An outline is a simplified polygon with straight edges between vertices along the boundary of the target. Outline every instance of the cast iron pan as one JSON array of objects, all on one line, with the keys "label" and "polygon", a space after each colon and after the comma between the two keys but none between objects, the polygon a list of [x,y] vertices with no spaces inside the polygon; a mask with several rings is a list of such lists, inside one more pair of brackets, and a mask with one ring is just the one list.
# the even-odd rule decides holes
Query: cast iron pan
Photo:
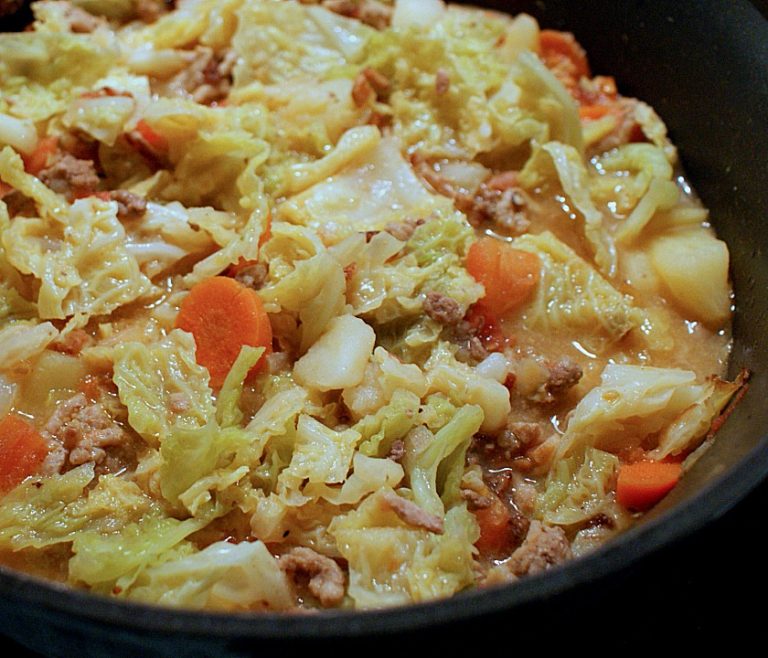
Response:
[{"label": "cast iron pan", "polygon": [[[528,643],[549,649],[559,646],[610,648],[621,637],[629,647],[663,631],[694,641],[684,610],[664,608],[662,601],[677,594],[663,589],[665,582],[677,587],[674,560],[695,561],[696,542],[728,542],[711,528],[734,530],[718,520],[768,475],[768,298],[768,192],[764,181],[768,167],[768,20],[747,0],[673,0],[511,1],[473,3],[514,13],[525,10],[538,18],[543,26],[572,31],[587,50],[594,72],[614,75],[623,93],[647,100],[667,122],[691,181],[710,210],[718,234],[729,244],[737,303],[731,376],[743,366],[753,371],[750,390],[719,434],[717,441],[677,487],[642,523],[588,557],[506,587],[463,594],[442,602],[391,610],[360,613],[327,613],[299,616],[202,614],[122,604],[57,587],[4,570],[0,571],[0,631],[36,651],[56,656],[248,656],[276,650],[385,649],[412,652],[420,641],[428,641],[430,653],[448,648],[476,651],[480,639],[488,638],[506,654]],[[642,602],[629,603],[627,588],[638,587],[632,571],[660,580],[656,608],[642,609]],[[751,538],[737,535],[732,541],[743,543],[745,556],[750,549]],[[722,610],[746,608],[743,601],[722,603]],[[742,576],[751,570],[731,564],[728,568]],[[715,573],[726,565],[701,564]],[[663,569],[663,578],[648,572]]]}]

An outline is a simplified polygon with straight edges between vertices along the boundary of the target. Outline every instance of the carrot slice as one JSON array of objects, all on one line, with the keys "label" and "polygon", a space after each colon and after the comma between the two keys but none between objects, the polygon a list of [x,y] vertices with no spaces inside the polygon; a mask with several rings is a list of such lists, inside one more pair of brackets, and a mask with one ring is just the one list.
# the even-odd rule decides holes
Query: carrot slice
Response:
[{"label": "carrot slice", "polygon": [[163,135],[159,133],[150,126],[145,119],[140,119],[135,126],[136,130],[149,147],[159,152],[163,152],[167,151],[169,147],[167,139]]},{"label": "carrot slice", "polygon": [[485,287],[485,296],[477,303],[497,316],[501,316],[526,302],[539,281],[540,273],[540,260],[536,254],[514,248],[506,242],[487,236],[481,238],[471,245],[467,256],[466,267],[470,274]]},{"label": "carrot slice", "polygon": [[269,318],[257,293],[230,277],[218,276],[203,281],[195,285],[181,303],[175,326],[191,333],[196,341],[196,360],[209,370],[212,387],[220,388],[238,356],[243,345],[265,348],[265,353],[254,369],[264,367],[266,354],[270,352],[272,341],[272,330]]},{"label": "carrot slice", "polygon": [[582,120],[596,120],[602,118],[611,112],[611,108],[606,105],[587,105],[579,107],[579,115]]},{"label": "carrot slice", "polygon": [[50,156],[54,154],[58,148],[58,139],[54,136],[51,136],[40,139],[34,151],[28,156],[24,157],[25,168],[27,172],[33,175],[37,175],[41,171],[46,168]]},{"label": "carrot slice", "polygon": [[489,491],[486,495],[492,501],[489,507],[477,509],[474,513],[480,529],[480,537],[474,544],[482,554],[494,554],[502,552],[509,542],[510,536],[510,527],[511,515],[507,507],[499,497]]},{"label": "carrot slice", "polygon": [[617,501],[624,507],[631,510],[644,511],[650,508],[662,499],[678,482],[682,473],[682,467],[680,463],[672,462],[661,462],[645,460],[629,464],[623,464],[619,469],[616,490]]},{"label": "carrot slice", "polygon": [[540,48],[544,61],[551,69],[564,59],[569,61],[574,75],[577,81],[580,77],[590,77],[590,72],[586,52],[576,40],[573,34],[554,30],[542,30],[540,34]]},{"label": "carrot slice", "polygon": [[47,444],[32,424],[13,413],[0,420],[0,492],[7,492],[16,486],[23,480],[37,471],[43,462],[48,452]]}]

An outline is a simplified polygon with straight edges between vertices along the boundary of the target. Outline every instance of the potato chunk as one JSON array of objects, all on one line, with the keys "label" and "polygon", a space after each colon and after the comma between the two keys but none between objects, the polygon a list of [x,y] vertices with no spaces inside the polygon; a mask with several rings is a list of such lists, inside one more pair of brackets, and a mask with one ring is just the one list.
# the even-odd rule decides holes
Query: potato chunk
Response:
[{"label": "potato chunk", "polygon": [[725,243],[715,238],[709,231],[695,228],[660,236],[653,241],[649,250],[653,266],[667,287],[672,299],[689,318],[700,321],[712,327],[720,326],[729,317],[731,302],[731,292],[728,278],[729,254]]}]

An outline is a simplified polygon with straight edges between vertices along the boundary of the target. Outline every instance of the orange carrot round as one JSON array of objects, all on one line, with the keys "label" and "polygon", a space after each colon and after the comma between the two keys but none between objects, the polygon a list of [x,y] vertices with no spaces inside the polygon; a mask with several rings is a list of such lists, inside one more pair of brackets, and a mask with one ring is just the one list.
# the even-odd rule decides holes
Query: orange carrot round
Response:
[{"label": "orange carrot round", "polygon": [[212,388],[220,388],[238,356],[243,345],[265,348],[266,352],[255,367],[264,367],[266,354],[270,352],[272,341],[272,330],[269,318],[257,293],[232,278],[217,276],[196,284],[182,301],[175,325],[193,335],[196,342],[196,360],[209,370]]},{"label": "orange carrot round", "polygon": [[682,467],[680,463],[672,462],[661,462],[645,460],[629,464],[624,464],[619,468],[616,491],[617,502],[624,507],[631,510],[644,511],[650,508],[662,499],[678,482],[682,473]]},{"label": "orange carrot round", "polygon": [[552,30],[542,30],[540,34],[540,47],[543,59],[548,66],[556,65],[558,60],[567,60],[571,63],[576,79],[584,76],[589,77],[590,71],[587,57],[584,50],[571,33]]},{"label": "orange carrot round", "polygon": [[478,550],[485,554],[494,554],[501,553],[508,544],[510,539],[510,527],[511,515],[507,507],[499,497],[489,491],[486,495],[491,499],[491,503],[488,507],[477,509],[474,513],[480,529],[480,538],[474,543]]},{"label": "orange carrot round", "polygon": [[163,152],[167,151],[169,146],[166,138],[155,130],[145,119],[140,119],[135,126],[136,130],[149,147],[158,152]]},{"label": "orange carrot round", "polygon": [[33,175],[37,175],[41,171],[47,167],[49,158],[58,150],[58,139],[54,136],[49,136],[40,139],[34,151],[28,156],[24,157],[25,168],[27,172]]},{"label": "orange carrot round", "polygon": [[583,105],[579,107],[579,115],[582,120],[593,121],[604,117],[612,111],[611,107],[607,105],[595,104],[591,105]]},{"label": "orange carrot round", "polygon": [[485,296],[478,302],[499,317],[515,309],[528,300],[539,280],[540,274],[540,260],[536,254],[514,248],[506,242],[487,236],[474,242],[468,252],[466,266],[469,272],[485,289]]},{"label": "orange carrot round", "polygon": [[27,477],[37,472],[49,451],[44,440],[32,424],[15,414],[9,414],[0,421],[0,492],[6,492],[12,489]]}]

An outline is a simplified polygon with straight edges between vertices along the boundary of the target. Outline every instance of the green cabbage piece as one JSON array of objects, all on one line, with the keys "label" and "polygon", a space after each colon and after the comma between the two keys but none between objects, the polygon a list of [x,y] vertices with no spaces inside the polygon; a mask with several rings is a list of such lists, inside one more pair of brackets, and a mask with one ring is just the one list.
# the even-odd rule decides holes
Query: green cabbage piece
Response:
[{"label": "green cabbage piece", "polygon": [[259,459],[263,446],[253,432],[241,427],[243,415],[238,406],[245,377],[264,352],[261,348],[243,347],[227,377],[216,401],[210,388],[207,370],[196,363],[194,338],[182,330],[175,330],[151,346],[135,342],[122,345],[116,348],[113,379],[117,386],[121,401],[127,406],[130,425],[152,445],[160,448],[160,491],[171,504],[181,503],[193,516],[205,512],[213,490],[222,492],[236,485],[249,471],[252,462],[245,463],[235,456],[251,455],[255,462]]},{"label": "green cabbage piece", "polygon": [[[121,30],[119,34],[122,47],[128,52],[151,45],[155,49],[182,48],[191,46],[197,42],[216,50],[229,46],[237,24],[236,12],[242,4],[242,0],[192,0],[179,4],[175,10],[162,16],[156,21],[147,25],[141,25],[129,30]],[[111,0],[77,0],[96,3],[94,7],[99,12],[110,3],[107,15],[122,8],[122,0],[114,0],[121,5],[113,10]]]},{"label": "green cabbage piece", "polygon": [[355,313],[378,325],[407,320],[411,322],[422,322],[424,296],[429,292],[438,292],[454,299],[464,312],[484,294],[483,289],[464,267],[466,253],[474,237],[473,230],[461,214],[431,217],[417,229],[405,245],[386,232],[380,233],[366,244],[358,237],[349,263],[354,263],[354,269],[347,286],[347,299],[352,305]]},{"label": "green cabbage piece", "polygon": [[[307,226],[318,232],[326,243],[338,243],[352,233],[383,229],[391,222],[400,222],[409,218],[423,218],[435,213],[446,215],[454,212],[450,200],[428,191],[401,154],[398,143],[392,138],[370,139],[371,128],[353,128],[357,135],[367,136],[363,139],[341,139],[335,151],[311,166],[322,172],[324,179],[294,195],[277,207],[277,218]],[[291,179],[312,169],[294,169],[289,172]]]},{"label": "green cabbage piece", "polygon": [[[5,147],[0,152],[0,179],[28,198],[34,201],[42,217],[51,218],[65,225],[69,222],[68,211],[69,207],[65,199],[51,190],[37,178],[26,172],[23,160],[11,147]],[[7,216],[7,208],[3,203],[4,212]],[[8,249],[6,245],[6,258],[8,258]]]},{"label": "green cabbage piece", "polygon": [[[573,411],[558,447],[558,457],[570,456],[587,447],[593,447],[613,453],[639,446],[648,447],[648,441],[660,441],[658,455],[664,455],[678,452],[707,431],[711,422],[727,400],[718,392],[717,402],[707,403],[716,390],[712,382],[699,383],[694,372],[680,369],[628,365],[608,364],[602,372],[600,385],[591,390],[579,403]],[[688,432],[682,441],[664,440],[671,426],[674,436],[683,428],[695,429],[694,433]],[[706,405],[705,422],[691,408]],[[678,421],[684,423],[682,428],[677,426]]]},{"label": "green cabbage piece", "polygon": [[619,292],[588,263],[549,231],[536,235],[527,235],[517,238],[513,243],[516,248],[536,253],[542,261],[541,277],[533,299],[523,310],[524,323],[532,329],[546,332],[558,329],[580,331],[580,340],[586,339],[590,346],[599,350],[603,341],[615,342],[643,322],[642,310],[634,307],[631,298]]},{"label": "green cabbage piece", "polygon": [[374,30],[359,21],[347,18],[318,6],[311,6],[291,0],[278,2],[272,0],[267,2],[245,3],[238,13],[238,26],[232,44],[240,59],[234,73],[236,87],[256,81],[263,83],[278,83],[293,79],[299,79],[313,83],[343,71],[361,56],[363,47]]},{"label": "green cabbage piece", "polygon": [[421,405],[421,401],[418,396],[408,390],[396,390],[388,404],[384,405],[373,414],[365,416],[352,427],[361,434],[364,440],[359,447],[360,453],[369,456],[383,457],[387,455],[394,441],[403,439],[407,434],[419,421],[418,413]]},{"label": "green cabbage piece", "polygon": [[244,208],[250,209],[247,191],[240,187],[240,176],[248,177],[269,158],[270,147],[266,139],[268,132],[267,114],[262,106],[252,103],[241,106],[208,107],[189,100],[168,98],[153,101],[146,111],[144,119],[168,141],[170,166],[167,175],[155,183],[153,196],[169,201],[178,201],[187,206],[208,206],[233,212],[242,212]]},{"label": "green cabbage piece", "polygon": [[724,411],[730,402],[745,385],[748,376],[746,371],[742,371],[733,382],[725,381],[715,376],[708,378],[705,388],[699,399],[662,431],[658,438],[658,446],[649,453],[653,459],[661,460],[671,455],[677,455],[690,452],[699,446],[709,436],[714,422]]},{"label": "green cabbage piece", "polygon": [[611,204],[614,213],[623,216],[631,212],[646,193],[652,180],[657,179],[671,181],[673,174],[673,168],[663,149],[652,144],[642,143],[628,143],[620,146],[592,160],[594,172],[589,185],[591,195],[596,202],[606,205]]},{"label": "green cabbage piece", "polygon": [[[532,54],[535,64],[524,63],[522,54],[516,61],[510,61],[498,44],[505,40],[511,20],[500,14],[458,11],[448,11],[428,25],[405,25],[376,33],[368,42],[365,64],[382,73],[391,81],[392,89],[387,100],[393,121],[393,131],[407,149],[419,151],[427,156],[472,159],[477,157],[494,162],[523,162],[531,139],[545,140],[554,135],[565,140],[565,117],[577,119],[566,123],[579,129],[572,136],[580,139],[580,129],[573,101],[562,104],[568,95],[560,84]],[[448,77],[449,86],[443,93],[436,86],[437,72]],[[544,102],[536,100],[544,94]]]},{"label": "green cabbage piece", "polygon": [[2,240],[9,262],[21,273],[34,275],[41,283],[37,301],[40,317],[44,319],[63,319],[72,317],[75,325],[84,325],[91,316],[108,314],[119,307],[143,297],[154,291],[152,283],[140,270],[138,263],[127,247],[125,231],[116,216],[116,204],[91,197],[76,201],[68,211],[69,220],[66,226],[54,220],[18,216],[3,233]]},{"label": "green cabbage piece", "polygon": [[520,174],[520,182],[523,186],[531,189],[556,180],[562,187],[564,193],[584,219],[584,234],[592,249],[595,261],[601,271],[609,277],[614,276],[616,269],[616,254],[612,239],[608,236],[604,226],[602,213],[596,208],[590,195],[590,178],[582,155],[575,147],[557,142],[549,142],[536,148]]},{"label": "green cabbage piece", "polygon": [[464,474],[466,452],[475,433],[479,431],[484,415],[480,406],[467,405],[460,408],[447,424],[440,429],[425,445],[418,445],[412,440],[406,441],[406,454],[404,463],[414,501],[422,508],[441,517],[446,510],[458,504],[461,500],[459,485]]},{"label": "green cabbage piece", "polygon": [[302,486],[306,483],[315,484],[338,484],[345,481],[349,472],[355,450],[361,438],[360,433],[353,429],[338,431],[329,428],[310,416],[302,414],[298,420],[295,440],[290,465],[279,474],[277,492],[287,497],[293,497],[298,500]]},{"label": "green cabbage piece", "polygon": [[474,516],[462,505],[455,506],[445,514],[444,533],[440,535],[407,526],[382,500],[383,490],[366,498],[358,508],[345,515],[335,517],[328,528],[342,556],[348,561],[350,578],[348,592],[358,608],[377,608],[431,600],[449,596],[473,584],[475,580],[473,569],[473,545],[479,534]]},{"label": "green cabbage piece", "polygon": [[222,610],[255,609],[278,611],[288,609],[294,605],[294,598],[287,578],[265,545],[259,541],[234,544],[222,541],[210,545],[201,551],[188,555],[184,555],[147,568],[138,576],[134,584],[127,592],[127,599],[163,605],[180,606],[192,609],[218,609]]},{"label": "green cabbage piece", "polygon": [[522,91],[519,103],[522,107],[529,110],[539,119],[544,119],[549,127],[549,140],[564,143],[574,148],[578,153],[583,153],[583,135],[576,102],[555,75],[532,52],[522,52],[517,59],[520,72],[515,79]]},{"label": "green cabbage piece", "polygon": [[66,33],[44,32],[0,33],[0,82],[3,92],[0,108],[13,107],[13,114],[36,121],[42,121],[64,110],[69,100],[88,88],[114,66],[118,58],[118,51],[108,38]]},{"label": "green cabbage piece", "polygon": [[553,467],[548,476],[544,492],[538,496],[536,503],[536,516],[548,524],[567,526],[574,526],[585,522],[606,510],[611,505],[619,461],[615,455],[593,448],[587,448],[582,456],[574,456],[559,460]]},{"label": "green cabbage piece", "polygon": [[[215,411],[207,369],[196,363],[194,338],[189,334],[180,330],[174,330],[157,343],[149,346],[136,342],[120,345],[115,349],[113,382],[117,385],[121,402],[127,406],[130,425],[151,445],[156,445],[164,440],[178,428],[193,429],[203,427],[212,419]],[[174,395],[185,403],[181,405],[171,404]]]},{"label": "green cabbage piece", "polygon": [[499,431],[503,426],[511,409],[509,391],[504,385],[493,379],[480,375],[471,367],[456,360],[450,347],[444,342],[440,342],[435,348],[424,367],[427,377],[428,389],[429,393],[443,393],[454,405],[477,405],[483,410],[482,431],[491,433]]},{"label": "green cabbage piece", "polygon": [[0,328],[0,370],[11,368],[20,362],[38,356],[60,333],[51,322],[37,323],[30,321],[13,321]]},{"label": "green cabbage piece", "polygon": [[79,533],[75,536],[72,546],[73,556],[69,562],[69,580],[73,583],[83,583],[99,591],[113,592],[116,584],[121,591],[127,589],[145,568],[175,548],[191,534],[205,527],[212,519],[208,516],[183,521],[157,514],[144,518],[138,523],[129,523],[110,533],[88,530]]},{"label": "green cabbage piece", "polygon": [[[343,390],[342,399],[353,420],[359,420],[365,417],[377,415],[380,409],[394,400],[397,395],[404,401],[405,394],[412,394],[417,401],[426,394],[427,384],[423,373],[419,367],[413,364],[404,363],[389,353],[382,347],[376,347],[369,363],[366,367],[363,379],[357,386],[349,387]],[[379,426],[378,421],[374,421],[371,428]]]},{"label": "green cabbage piece", "polygon": [[85,532],[107,533],[119,531],[125,524],[136,521],[148,514],[157,512],[157,504],[139,489],[136,484],[115,475],[102,475],[91,490],[86,490],[95,478],[93,464],[85,464],[60,475],[28,478],[0,500],[0,548],[12,550],[31,548],[40,549],[57,544],[71,542]]},{"label": "green cabbage piece", "polygon": [[617,241],[626,244],[636,242],[641,233],[651,221],[657,212],[673,208],[677,203],[680,196],[680,190],[674,182],[657,177],[652,179],[646,193],[637,204],[630,215],[622,223],[617,230],[615,236]]},{"label": "green cabbage piece", "polygon": [[343,269],[339,263],[327,253],[321,252],[309,259],[296,262],[294,270],[259,291],[265,303],[296,314],[301,323],[300,334],[300,352],[304,353],[323,333],[332,319],[341,314],[345,306],[346,282]]},{"label": "green cabbage piece", "polygon": [[258,202],[251,212],[245,225],[238,235],[222,248],[195,264],[191,272],[184,276],[183,282],[190,287],[203,280],[220,274],[230,265],[241,261],[258,261],[260,246],[260,239],[268,221],[269,211],[266,199],[260,195]]},{"label": "green cabbage piece", "polygon": [[303,490],[304,495],[311,498],[321,498],[336,506],[353,505],[360,502],[363,498],[384,488],[394,488],[404,479],[404,471],[402,466],[391,459],[385,458],[369,457],[357,451],[353,458],[352,472],[346,479],[341,487],[334,487],[323,484],[309,483]]}]

